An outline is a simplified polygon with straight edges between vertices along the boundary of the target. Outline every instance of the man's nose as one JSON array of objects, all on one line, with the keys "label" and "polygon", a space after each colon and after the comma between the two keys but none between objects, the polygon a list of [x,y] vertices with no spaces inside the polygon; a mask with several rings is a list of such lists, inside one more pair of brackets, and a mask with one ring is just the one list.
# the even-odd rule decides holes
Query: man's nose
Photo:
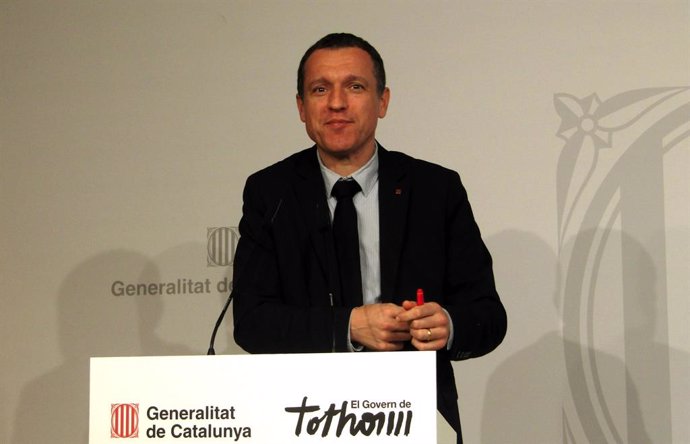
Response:
[{"label": "man's nose", "polygon": [[329,96],[329,100],[328,104],[331,109],[343,109],[346,107],[347,101],[345,92],[340,88],[334,88],[331,92]]}]

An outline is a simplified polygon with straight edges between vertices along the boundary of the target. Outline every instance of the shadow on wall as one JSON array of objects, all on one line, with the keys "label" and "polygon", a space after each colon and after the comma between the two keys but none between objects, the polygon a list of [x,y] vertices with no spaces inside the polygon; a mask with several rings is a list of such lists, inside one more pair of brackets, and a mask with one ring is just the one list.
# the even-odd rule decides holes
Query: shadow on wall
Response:
[{"label": "shadow on wall", "polygon": [[[550,318],[561,328],[549,329],[530,345],[507,358],[491,376],[488,382],[482,417],[481,443],[625,442],[636,443],[671,442],[671,411],[669,362],[688,362],[688,356],[678,351],[670,350],[668,344],[654,342],[656,309],[659,298],[656,289],[655,266],[648,253],[631,237],[614,229],[605,233],[617,253],[607,259],[618,263],[618,274],[594,276],[583,293],[584,278],[570,271],[559,278],[557,257],[550,247],[536,236],[522,232],[505,232],[487,240],[496,261],[497,274],[503,278],[501,284],[516,302],[512,313],[514,331],[537,328]],[[596,291],[597,286],[607,291],[611,286],[620,288],[619,292]],[[598,263],[596,269],[606,271],[609,267]],[[566,248],[582,248],[576,241]],[[518,264],[514,259],[517,251],[522,259]],[[545,317],[546,310],[553,314]]]},{"label": "shadow on wall", "polygon": [[111,294],[111,280],[134,278],[138,276],[154,282],[159,280],[158,263],[134,251],[114,250],[94,256],[77,266],[64,280],[57,296],[58,332],[63,361],[60,365],[27,384],[22,391],[16,415],[13,444],[60,443],[88,443],[89,397],[89,358],[100,356],[180,355],[193,353],[188,348],[160,338],[156,332],[164,307],[161,297],[116,297]]},{"label": "shadow on wall", "polygon": [[140,341],[137,308],[132,300],[112,297],[103,277],[136,274],[145,267],[151,266],[147,258],[135,252],[120,250],[97,255],[78,265],[64,280],[57,295],[59,330],[59,339],[63,360],[62,364],[29,383],[22,391],[14,429],[14,444],[34,444],[48,441],[59,443],[87,443],[88,437],[89,357],[94,356],[117,356],[140,355],[142,351]]},{"label": "shadow on wall", "polygon": [[499,292],[503,297],[509,314],[511,334],[506,341],[519,341],[518,336],[543,335],[533,344],[508,357],[495,371],[488,380],[482,415],[481,443],[549,443],[560,442],[560,413],[565,372],[560,331],[553,329],[558,326],[557,315],[554,311],[553,303],[557,294],[556,276],[557,272],[557,258],[551,248],[537,236],[523,231],[506,231],[486,239],[487,246],[492,253]]}]

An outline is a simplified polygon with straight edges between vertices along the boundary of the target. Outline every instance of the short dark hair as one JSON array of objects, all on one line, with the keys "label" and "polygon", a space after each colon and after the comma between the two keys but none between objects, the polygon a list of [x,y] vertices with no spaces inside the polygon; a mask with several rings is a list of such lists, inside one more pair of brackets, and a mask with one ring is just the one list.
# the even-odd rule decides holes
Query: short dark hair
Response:
[{"label": "short dark hair", "polygon": [[349,33],[332,33],[325,36],[319,40],[308,49],[303,56],[300,62],[297,75],[297,93],[299,97],[303,97],[304,91],[304,70],[306,62],[313,52],[320,49],[338,49],[355,47],[366,51],[370,56],[372,60],[374,69],[374,74],[377,84],[377,93],[382,96],[386,86],[386,79],[383,61],[379,53],[372,45],[362,38]]}]

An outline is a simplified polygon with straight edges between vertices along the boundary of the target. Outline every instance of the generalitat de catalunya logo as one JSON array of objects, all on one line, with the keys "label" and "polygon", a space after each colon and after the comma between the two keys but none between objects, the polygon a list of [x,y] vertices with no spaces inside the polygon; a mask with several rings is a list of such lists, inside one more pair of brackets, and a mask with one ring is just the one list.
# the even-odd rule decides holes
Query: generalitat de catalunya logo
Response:
[{"label": "generalitat de catalunya logo", "polygon": [[207,230],[207,265],[210,267],[222,267],[231,265],[239,238],[239,231],[237,227],[209,227]]},{"label": "generalitat de catalunya logo", "polygon": [[137,438],[139,429],[139,404],[133,403],[125,403],[121,404],[111,404],[111,438]]}]

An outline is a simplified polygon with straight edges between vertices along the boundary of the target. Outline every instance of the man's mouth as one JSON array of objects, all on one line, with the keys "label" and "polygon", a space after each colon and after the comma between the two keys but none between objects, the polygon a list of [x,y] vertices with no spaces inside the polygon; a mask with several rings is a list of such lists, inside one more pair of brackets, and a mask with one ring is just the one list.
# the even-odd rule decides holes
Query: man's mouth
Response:
[{"label": "man's mouth", "polygon": [[352,123],[351,121],[344,119],[334,119],[326,121],[326,125],[329,127],[337,129],[342,128]]}]

